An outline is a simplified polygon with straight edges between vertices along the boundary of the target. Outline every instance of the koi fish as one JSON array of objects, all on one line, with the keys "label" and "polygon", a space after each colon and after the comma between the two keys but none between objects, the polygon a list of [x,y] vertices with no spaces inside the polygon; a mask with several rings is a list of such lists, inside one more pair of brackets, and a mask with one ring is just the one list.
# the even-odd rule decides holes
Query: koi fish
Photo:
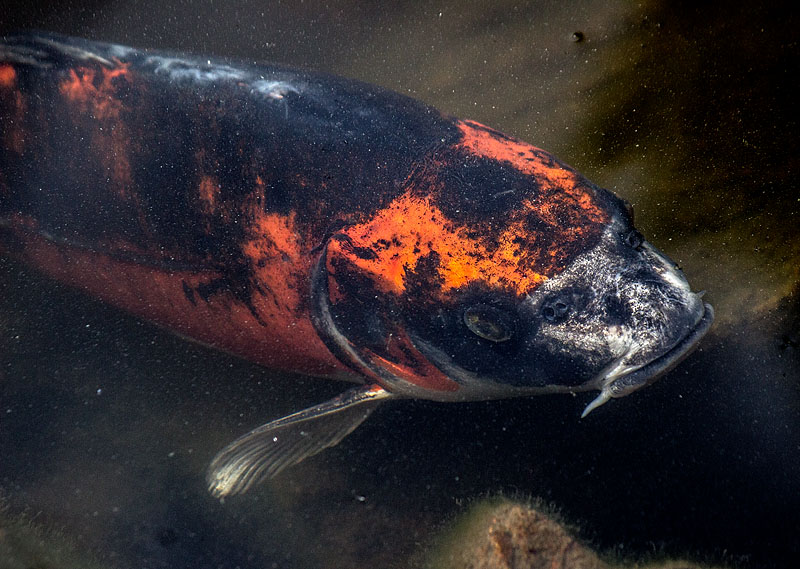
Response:
[{"label": "koi fish", "polygon": [[49,34],[7,36],[0,43],[0,248],[49,276],[182,335],[272,368],[358,383],[334,399],[261,426],[233,442],[215,457],[208,470],[209,490],[218,497],[235,494],[342,440],[387,399],[414,398],[453,402],[599,390],[582,415],[609,401],[648,385],[686,356],[710,327],[714,312],[690,287],[681,271],[634,228],[632,208],[624,200],[597,186],[547,152],[474,121],[455,119],[408,97],[348,79],[272,65],[265,66],[133,48]]}]

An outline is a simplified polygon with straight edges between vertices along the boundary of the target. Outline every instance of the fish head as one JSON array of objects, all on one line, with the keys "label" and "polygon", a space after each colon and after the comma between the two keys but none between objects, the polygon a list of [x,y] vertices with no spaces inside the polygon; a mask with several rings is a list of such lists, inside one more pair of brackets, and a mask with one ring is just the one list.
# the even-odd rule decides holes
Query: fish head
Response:
[{"label": "fish head", "polygon": [[652,383],[688,355],[713,322],[713,308],[701,300],[702,294],[693,293],[684,275],[674,262],[646,240],[633,226],[629,216],[614,215],[596,246],[574,259],[568,268],[531,293],[518,309],[528,323],[535,323],[536,332],[526,338],[526,347],[530,354],[548,354],[554,368],[564,370],[559,376],[563,385],[571,372],[574,379],[569,391],[600,390],[600,395],[585,408],[584,416],[611,398],[621,397]]},{"label": "fish head", "polygon": [[459,144],[440,150],[409,177],[403,192],[379,210],[346,227],[328,241],[314,271],[315,323],[327,345],[344,361],[395,394],[439,400],[479,400],[537,394],[600,390],[600,395],[585,411],[649,384],[684,357],[710,327],[714,311],[695,294],[676,265],[643,238],[633,225],[632,210],[624,200],[598,187],[544,151],[472,122],[458,124],[464,134]]}]

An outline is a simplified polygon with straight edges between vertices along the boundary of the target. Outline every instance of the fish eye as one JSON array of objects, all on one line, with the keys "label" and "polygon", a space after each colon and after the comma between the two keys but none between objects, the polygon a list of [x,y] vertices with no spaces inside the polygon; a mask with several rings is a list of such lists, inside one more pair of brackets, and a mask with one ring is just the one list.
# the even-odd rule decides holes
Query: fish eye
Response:
[{"label": "fish eye", "polygon": [[624,242],[630,247],[638,250],[642,246],[644,242],[644,238],[640,232],[634,229],[625,235]]},{"label": "fish eye", "polygon": [[504,311],[488,305],[482,304],[477,304],[466,309],[464,313],[464,321],[468,329],[481,338],[497,343],[506,341],[510,339],[514,330],[514,320],[512,316]]},{"label": "fish eye", "polygon": [[566,317],[569,311],[569,305],[563,298],[557,298],[544,304],[542,308],[542,315],[548,322],[555,323],[561,321]]}]

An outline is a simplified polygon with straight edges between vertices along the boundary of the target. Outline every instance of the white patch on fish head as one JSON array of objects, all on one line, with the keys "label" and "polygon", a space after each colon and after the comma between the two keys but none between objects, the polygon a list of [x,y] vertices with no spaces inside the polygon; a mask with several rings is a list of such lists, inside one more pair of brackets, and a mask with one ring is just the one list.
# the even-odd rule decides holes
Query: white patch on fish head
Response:
[{"label": "white patch on fish head", "polygon": [[[598,246],[576,259],[566,271],[547,281],[527,299],[531,312],[541,312],[546,316],[534,341],[570,357],[585,361],[588,369],[596,372],[576,387],[575,391],[599,389],[603,392],[587,409],[586,413],[613,397],[620,397],[650,383],[678,362],[707,330],[713,318],[713,310],[702,302],[699,295],[692,292],[685,278],[672,261],[638,236],[630,243],[631,226],[616,218],[605,231]],[[563,316],[556,318],[550,305],[561,302]]]}]

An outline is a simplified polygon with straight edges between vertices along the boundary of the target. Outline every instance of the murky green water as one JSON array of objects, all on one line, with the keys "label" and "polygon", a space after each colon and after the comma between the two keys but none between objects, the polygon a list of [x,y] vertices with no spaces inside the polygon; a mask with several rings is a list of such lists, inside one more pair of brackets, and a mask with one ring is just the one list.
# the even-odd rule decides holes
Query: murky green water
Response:
[{"label": "murky green water", "polygon": [[11,261],[0,260],[0,492],[12,513],[27,512],[114,567],[405,567],[421,565],[442,526],[478,497],[497,492],[537,496],[553,503],[599,547],[634,559],[659,551],[752,567],[791,567],[797,556],[800,525],[800,156],[792,84],[798,72],[798,11],[778,6],[762,10],[743,3],[697,8],[692,4],[610,2],[439,4],[148,2],[99,1],[45,8],[15,7],[0,17],[0,33],[15,27],[34,27],[123,43],[282,62],[357,78],[410,94],[456,116],[475,119],[547,149],[634,204],[639,229],[679,263],[717,311],[717,322],[699,350],[655,386],[606,406],[579,422],[584,398],[557,397],[458,405],[403,401],[381,409],[341,445],[307,461],[254,492],[219,503],[206,493],[202,473],[216,450],[244,430],[340,392],[340,384],[281,376],[191,344],[43,279]]}]

